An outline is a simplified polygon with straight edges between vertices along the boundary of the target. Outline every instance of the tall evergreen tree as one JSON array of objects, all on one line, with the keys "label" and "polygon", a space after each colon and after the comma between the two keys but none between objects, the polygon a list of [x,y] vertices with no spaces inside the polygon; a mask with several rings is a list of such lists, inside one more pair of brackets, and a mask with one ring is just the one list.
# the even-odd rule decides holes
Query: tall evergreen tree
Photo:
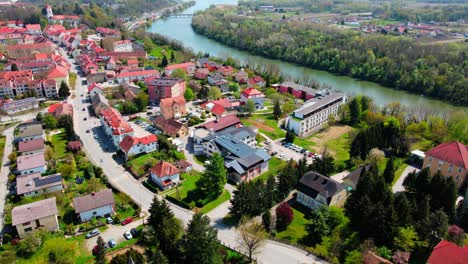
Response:
[{"label": "tall evergreen tree", "polygon": [[68,85],[63,81],[62,81],[59,88],[58,94],[60,98],[64,99],[68,97],[69,95],[70,97],[70,91]]},{"label": "tall evergreen tree", "polygon": [[395,212],[397,212],[397,216],[398,222],[400,226],[405,226],[411,224],[411,212],[410,204],[407,198],[405,193],[401,193],[395,196],[394,204]]},{"label": "tall evergreen tree", "polygon": [[279,99],[276,99],[274,102],[273,114],[276,120],[280,119],[283,113],[282,114],[281,104]]},{"label": "tall evergreen tree", "polygon": [[95,258],[95,263],[98,264],[104,264],[106,263],[105,252],[105,243],[101,236],[100,235],[97,239],[97,250]]},{"label": "tall evergreen tree", "polygon": [[181,245],[185,263],[192,263],[209,264],[222,263],[222,262],[217,251],[219,246],[219,242],[217,238],[217,231],[210,225],[210,221],[208,217],[198,213],[193,216],[193,217],[188,226],[186,233],[183,238]]},{"label": "tall evergreen tree", "polygon": [[161,67],[166,67],[168,64],[168,60],[166,56],[167,55],[163,55],[163,58],[160,64]]},{"label": "tall evergreen tree", "polygon": [[18,71],[19,70],[17,64],[13,63],[11,66],[11,71]]},{"label": "tall evergreen tree", "polygon": [[322,153],[322,157],[318,158],[317,157],[311,165],[310,164],[310,169],[319,173],[326,176],[330,176],[335,170],[334,163],[334,158],[326,150]]},{"label": "tall evergreen tree", "polygon": [[268,178],[265,185],[265,189],[264,198],[265,202],[264,203],[266,208],[268,208],[268,209],[275,204],[277,199],[277,195],[275,187],[276,183],[276,178],[273,176],[272,176]]},{"label": "tall evergreen tree", "polygon": [[391,184],[393,181],[395,174],[394,159],[392,156],[387,162],[385,169],[383,173],[383,178],[384,176],[385,181],[387,184]]},{"label": "tall evergreen tree", "polygon": [[155,249],[153,253],[152,252],[151,262],[149,263],[154,264],[169,264],[169,262],[168,258],[164,255],[162,251],[158,249]]},{"label": "tall evergreen tree", "polygon": [[214,153],[211,158],[209,163],[206,167],[205,171],[202,176],[197,183],[198,190],[204,195],[210,198],[214,199],[221,195],[224,189],[224,185],[226,184],[227,180],[227,171],[224,165],[224,159],[220,153]]},{"label": "tall evergreen tree", "polygon": [[350,115],[350,119],[351,125],[355,125],[359,122],[361,114],[361,107],[359,98],[355,97],[350,101],[349,105]]},{"label": "tall evergreen tree", "polygon": [[171,63],[174,63],[176,59],[175,56],[175,51],[173,51],[172,50],[170,59]]},{"label": "tall evergreen tree", "polygon": [[278,176],[276,188],[278,196],[279,199],[282,200],[288,196],[289,194],[293,189],[297,183],[296,175],[295,170],[295,162],[291,159],[287,162],[287,166],[283,169],[281,171]]}]

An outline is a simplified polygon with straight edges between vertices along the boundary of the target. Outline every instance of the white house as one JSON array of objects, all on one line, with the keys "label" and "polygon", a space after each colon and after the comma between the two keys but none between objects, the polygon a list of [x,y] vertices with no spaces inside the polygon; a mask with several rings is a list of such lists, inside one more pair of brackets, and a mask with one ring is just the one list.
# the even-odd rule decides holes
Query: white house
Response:
[{"label": "white house", "polygon": [[92,84],[88,86],[88,93],[91,99],[94,95],[98,94],[98,93],[102,95],[103,94],[103,90],[104,88],[101,84],[97,83],[92,83]]},{"label": "white house", "polygon": [[114,204],[115,204],[113,194],[111,189],[105,189],[95,193],[94,192],[90,194],[83,196],[77,197],[73,199],[73,205],[75,212],[80,218],[81,222],[85,222],[90,220],[94,217],[106,217],[111,215],[115,213]]},{"label": "white house", "polygon": [[121,40],[119,41],[115,41],[113,44],[113,48],[114,52],[132,52],[133,50],[132,44],[130,40]]},{"label": "white house", "polygon": [[345,95],[341,93],[334,93],[321,98],[314,98],[307,101],[305,103],[302,107],[294,111],[292,115],[288,116],[286,123],[286,127],[290,130],[294,131],[295,134],[301,137],[305,137],[320,129],[324,123],[328,122],[330,116],[337,116],[340,105],[345,104]]},{"label": "white house", "polygon": [[10,115],[25,111],[36,109],[40,108],[39,107],[37,100],[35,97],[31,97],[25,99],[15,100],[11,102],[7,102],[0,106],[0,108]]},{"label": "white house", "polygon": [[248,100],[252,100],[254,103],[257,110],[262,109],[263,109],[264,105],[265,95],[261,92],[254,88],[248,88],[243,91],[242,91],[240,100],[241,102],[241,104],[246,104]]},{"label": "white house", "polygon": [[179,176],[179,171],[176,167],[169,163],[165,161],[162,161],[150,169],[150,174],[151,180],[163,189],[166,189],[177,184],[180,181]]},{"label": "white house", "polygon": [[112,143],[115,147],[119,147],[120,142],[127,136],[134,136],[134,131],[130,124],[125,120],[123,118],[117,110],[111,107],[106,108],[102,109],[99,115],[100,120],[106,134],[112,139]]},{"label": "white house", "polygon": [[135,81],[141,81],[146,78],[155,76],[153,77],[159,78],[159,72],[156,70],[139,70],[135,71],[124,71],[117,74],[116,79],[118,83],[125,83],[123,82],[129,83]]},{"label": "white house", "polygon": [[41,174],[46,172],[47,168],[44,153],[36,153],[34,154],[22,156],[17,157],[17,174],[22,175],[37,173]]},{"label": "white house", "polygon": [[151,134],[143,137],[137,137],[127,136],[121,141],[119,145],[121,151],[125,154],[126,160],[131,156],[137,155],[141,153],[150,153],[156,151],[158,146],[157,142],[157,138],[155,134]]},{"label": "white house", "polygon": [[167,77],[171,76],[174,71],[178,69],[181,69],[185,71],[189,76],[193,76],[195,73],[196,66],[195,63],[191,62],[188,62],[184,63],[171,65],[167,65],[169,66],[165,67],[165,73]]},{"label": "white house", "polygon": [[46,193],[61,191],[63,188],[62,176],[59,174],[55,174],[42,177],[40,173],[32,173],[34,174],[23,175],[17,176],[16,181],[17,195],[22,195],[27,197],[31,197],[39,195]]}]

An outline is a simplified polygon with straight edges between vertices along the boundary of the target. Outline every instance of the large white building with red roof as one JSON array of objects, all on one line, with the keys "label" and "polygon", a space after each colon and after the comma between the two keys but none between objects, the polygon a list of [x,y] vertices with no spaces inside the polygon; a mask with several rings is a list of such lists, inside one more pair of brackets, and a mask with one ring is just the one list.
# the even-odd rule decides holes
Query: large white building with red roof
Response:
[{"label": "large white building with red roof", "polygon": [[169,65],[166,67],[165,68],[165,73],[168,77],[172,75],[172,74],[175,70],[180,69],[184,70],[187,74],[187,75],[192,76],[195,74],[195,70],[196,68],[195,63],[191,62],[187,62],[185,63]]},{"label": "large white building with red roof", "polygon": [[254,103],[257,110],[265,108],[264,107],[264,103],[265,97],[264,93],[261,92],[254,88],[248,88],[243,91],[242,91],[240,100],[241,102],[241,104],[246,104],[248,100],[252,100]]},{"label": "large white building with red roof", "polygon": [[119,145],[121,150],[127,160],[131,156],[137,155],[143,153],[150,153],[156,151],[158,147],[157,141],[158,141],[156,135],[150,133],[150,135],[142,137],[127,136],[121,141]]},{"label": "large white building with red roof", "polygon": [[134,130],[131,126],[121,115],[117,110],[111,107],[109,107],[102,110],[99,115],[100,120],[106,134],[111,138],[113,143],[115,147],[119,147],[120,142],[127,136],[134,136]]},{"label": "large white building with red roof", "polygon": [[431,175],[433,175],[439,172],[446,177],[452,177],[458,188],[462,187],[467,177],[468,173],[468,146],[465,145],[457,141],[453,142],[449,142],[443,143],[426,152],[423,165],[423,168],[429,168]]},{"label": "large white building with red roof", "polygon": [[168,162],[164,161],[160,162],[150,169],[150,177],[152,181],[158,185],[163,189],[166,189],[177,184],[180,180],[179,175],[180,171],[173,165]]}]

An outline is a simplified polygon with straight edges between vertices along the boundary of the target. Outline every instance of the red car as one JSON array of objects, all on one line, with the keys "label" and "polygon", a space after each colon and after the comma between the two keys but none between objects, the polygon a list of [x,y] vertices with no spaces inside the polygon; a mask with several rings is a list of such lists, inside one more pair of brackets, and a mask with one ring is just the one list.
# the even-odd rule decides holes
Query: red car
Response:
[{"label": "red car", "polygon": [[133,220],[133,218],[132,217],[128,217],[124,220],[123,220],[121,224],[124,226],[132,222]]},{"label": "red car", "polygon": [[309,157],[313,157],[315,153],[311,152],[308,154]]}]

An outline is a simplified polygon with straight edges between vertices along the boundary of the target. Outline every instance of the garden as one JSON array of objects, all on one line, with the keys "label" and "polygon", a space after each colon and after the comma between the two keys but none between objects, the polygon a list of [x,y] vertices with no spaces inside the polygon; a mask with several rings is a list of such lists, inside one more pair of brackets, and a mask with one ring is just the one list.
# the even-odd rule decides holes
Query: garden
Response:
[{"label": "garden", "polygon": [[178,151],[174,149],[167,150],[161,150],[155,151],[151,153],[147,153],[142,155],[138,155],[129,159],[123,166],[132,173],[135,177],[139,178],[145,176],[149,173],[149,169],[154,166],[160,161],[163,160],[172,163],[176,161],[185,159],[184,153]]}]

